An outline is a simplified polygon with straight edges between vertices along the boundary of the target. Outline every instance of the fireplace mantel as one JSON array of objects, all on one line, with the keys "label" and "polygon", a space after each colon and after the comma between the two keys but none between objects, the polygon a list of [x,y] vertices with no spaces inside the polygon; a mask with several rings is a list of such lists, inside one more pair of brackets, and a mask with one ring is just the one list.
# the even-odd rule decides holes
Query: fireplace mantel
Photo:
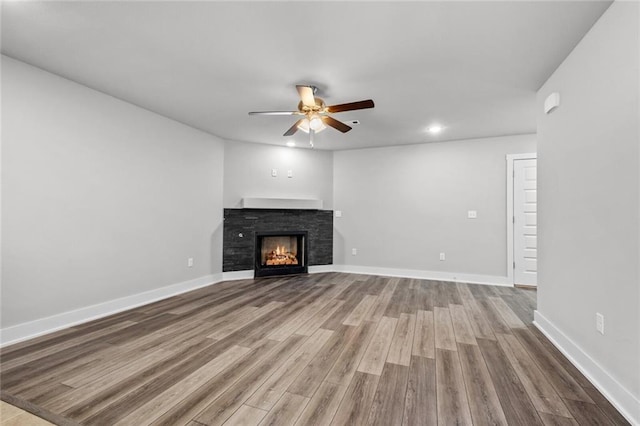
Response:
[{"label": "fireplace mantel", "polygon": [[249,209],[301,209],[318,210],[322,209],[323,201],[316,199],[304,199],[282,198],[260,198],[248,197],[242,199],[242,208]]}]

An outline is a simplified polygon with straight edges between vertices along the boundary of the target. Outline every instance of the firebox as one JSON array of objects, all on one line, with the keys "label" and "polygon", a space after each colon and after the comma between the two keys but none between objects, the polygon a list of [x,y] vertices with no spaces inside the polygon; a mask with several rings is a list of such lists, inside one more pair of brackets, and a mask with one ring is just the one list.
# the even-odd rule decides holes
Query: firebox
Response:
[{"label": "firebox", "polygon": [[255,277],[307,273],[308,271],[307,258],[307,231],[284,231],[282,232],[260,232],[256,233],[256,242],[255,265],[254,272]]}]

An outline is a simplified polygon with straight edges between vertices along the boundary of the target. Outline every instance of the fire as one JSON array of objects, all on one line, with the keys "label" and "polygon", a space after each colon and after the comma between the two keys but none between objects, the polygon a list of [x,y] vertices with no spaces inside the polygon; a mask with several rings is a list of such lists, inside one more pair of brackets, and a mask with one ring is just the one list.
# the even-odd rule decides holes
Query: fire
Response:
[{"label": "fire", "polygon": [[291,253],[285,246],[281,246],[277,245],[275,249],[270,252],[267,256],[266,263],[268,265],[298,265],[298,260],[295,254]]}]

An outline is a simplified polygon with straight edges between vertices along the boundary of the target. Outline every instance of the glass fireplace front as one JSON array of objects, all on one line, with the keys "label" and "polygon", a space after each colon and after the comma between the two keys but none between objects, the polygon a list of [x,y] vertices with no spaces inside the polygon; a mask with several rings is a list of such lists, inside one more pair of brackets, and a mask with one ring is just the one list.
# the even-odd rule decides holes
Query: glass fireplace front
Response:
[{"label": "glass fireplace front", "polygon": [[287,232],[269,233],[256,233],[256,255],[255,276],[283,275],[290,274],[304,273],[308,272],[307,263],[307,233],[301,231],[297,232],[285,231]]}]

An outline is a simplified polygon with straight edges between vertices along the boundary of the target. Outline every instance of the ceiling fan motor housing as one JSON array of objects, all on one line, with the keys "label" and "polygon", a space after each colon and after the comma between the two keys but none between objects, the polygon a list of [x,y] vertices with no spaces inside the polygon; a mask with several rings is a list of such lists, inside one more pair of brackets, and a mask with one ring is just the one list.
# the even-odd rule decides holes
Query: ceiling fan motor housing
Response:
[{"label": "ceiling fan motor housing", "polygon": [[323,99],[315,97],[314,100],[316,105],[312,106],[305,105],[301,100],[298,105],[298,110],[304,114],[315,113],[321,113],[326,112],[326,105]]}]

